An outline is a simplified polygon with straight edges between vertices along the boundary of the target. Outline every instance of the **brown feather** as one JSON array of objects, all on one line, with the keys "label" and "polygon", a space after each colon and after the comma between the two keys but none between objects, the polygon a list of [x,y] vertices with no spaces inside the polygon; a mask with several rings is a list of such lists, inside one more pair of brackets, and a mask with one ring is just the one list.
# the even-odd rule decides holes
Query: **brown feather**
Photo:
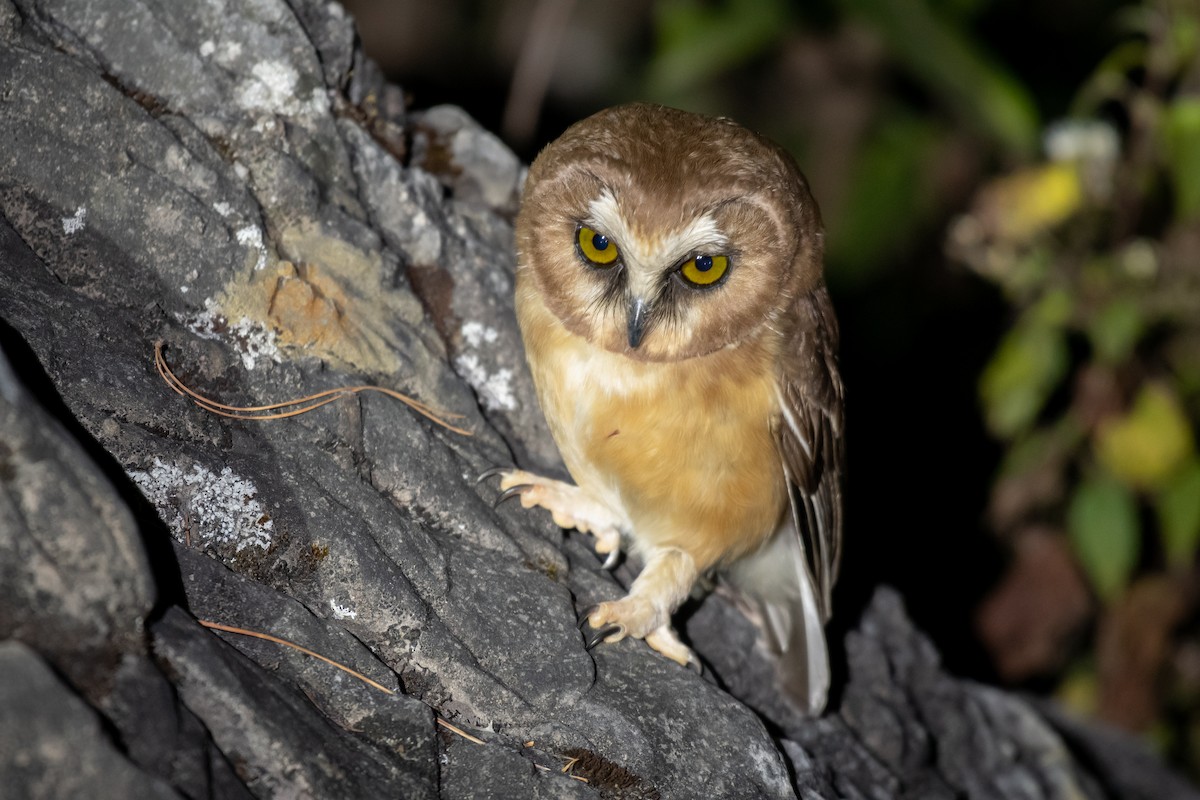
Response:
[{"label": "brown feather", "polygon": [[795,300],[792,317],[795,326],[781,351],[779,376],[782,413],[774,431],[789,483],[792,513],[816,587],[823,619],[830,617],[831,592],[840,564],[843,507],[842,482],[844,455],[844,391],[837,365],[838,327],[827,292],[823,287]]}]

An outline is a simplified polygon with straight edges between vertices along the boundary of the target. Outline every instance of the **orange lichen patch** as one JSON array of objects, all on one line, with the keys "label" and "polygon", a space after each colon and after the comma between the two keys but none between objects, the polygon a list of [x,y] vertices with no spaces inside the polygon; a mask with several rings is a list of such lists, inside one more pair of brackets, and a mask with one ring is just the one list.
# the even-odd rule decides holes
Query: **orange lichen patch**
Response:
[{"label": "orange lichen patch", "polygon": [[329,350],[336,349],[342,339],[353,333],[344,328],[349,322],[346,313],[351,307],[351,302],[337,281],[322,272],[319,264],[295,264],[282,260],[277,266],[275,286],[269,297],[267,313],[270,321],[276,329],[285,332],[286,343],[302,347]]},{"label": "orange lichen patch", "polygon": [[363,250],[324,232],[317,224],[308,223],[277,231],[274,243],[280,252],[291,259],[270,260],[261,269],[250,266],[227,285],[216,301],[225,317],[232,319],[247,318],[277,332],[278,343],[286,348],[293,347],[338,366],[358,371],[391,373],[400,367],[396,352],[400,348],[392,327],[397,319],[416,324],[424,314],[418,301],[407,292],[395,291],[385,284],[387,271],[379,252]]}]

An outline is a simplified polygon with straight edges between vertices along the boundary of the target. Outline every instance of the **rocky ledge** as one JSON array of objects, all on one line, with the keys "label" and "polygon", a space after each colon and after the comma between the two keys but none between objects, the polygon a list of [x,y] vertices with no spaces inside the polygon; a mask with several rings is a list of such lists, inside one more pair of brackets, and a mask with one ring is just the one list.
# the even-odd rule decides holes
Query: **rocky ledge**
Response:
[{"label": "rocky ledge", "polygon": [[[554,471],[557,458],[534,401],[512,310],[512,225],[524,168],[498,140],[454,107],[414,112],[363,56],[341,6],[311,0],[153,4],[111,0],[0,0],[0,497],[0,782],[7,797],[580,797],[1164,798],[1196,795],[1127,737],[1077,724],[1026,699],[949,676],[892,591],[882,588],[839,643],[839,691],[826,717],[805,721],[780,703],[751,625],[718,593],[687,608],[685,632],[708,667],[700,677],[629,641],[585,651],[577,611],[623,591],[636,565],[605,572],[585,539],[511,503],[494,510],[495,488],[473,481],[488,466],[515,462]],[[227,405],[258,406],[348,385],[379,384],[451,413],[463,436],[380,392],[344,396],[307,414],[272,420],[233,419],[202,408],[167,387],[156,357],[186,385]],[[301,650],[227,628],[270,635],[308,649]]]}]

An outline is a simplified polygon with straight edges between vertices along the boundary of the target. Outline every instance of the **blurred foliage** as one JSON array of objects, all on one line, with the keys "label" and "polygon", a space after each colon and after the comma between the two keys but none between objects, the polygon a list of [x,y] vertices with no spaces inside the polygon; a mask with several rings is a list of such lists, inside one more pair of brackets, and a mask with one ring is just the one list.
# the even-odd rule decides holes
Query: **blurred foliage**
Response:
[{"label": "blurred foliage", "polygon": [[938,208],[933,188],[926,176],[946,133],[938,124],[906,110],[896,110],[885,125],[867,137],[856,155],[855,166],[848,182],[847,195],[842,205],[844,212],[836,217],[828,246],[831,259],[839,265],[832,279],[844,284],[864,284],[890,263],[895,254],[910,251],[922,228],[937,216]]},{"label": "blurred foliage", "polygon": [[1030,93],[966,34],[964,27],[938,13],[934,6],[922,0],[843,0],[843,7],[852,16],[859,16],[885,39],[889,50],[914,77],[945,102],[949,108],[983,134],[992,138],[1012,155],[1029,155],[1036,149],[1038,122]]},{"label": "blurred foliage", "polygon": [[691,94],[694,87],[760,54],[775,43],[787,28],[788,0],[732,0],[719,4],[704,3],[693,0],[663,0],[654,6],[657,39],[654,58],[649,65],[646,80],[646,94],[653,97],[680,98]]},{"label": "blurred foliage", "polygon": [[[1192,766],[1200,765],[1198,646],[1193,620],[1200,588],[1196,570],[1200,533],[1200,469],[1195,432],[1200,416],[1200,388],[1195,379],[1200,357],[1200,6],[1180,0],[1144,0],[1119,16],[1123,38],[1079,89],[1068,119],[1044,131],[1044,158],[1020,161],[978,190],[969,212],[952,223],[947,240],[950,255],[1000,287],[1014,311],[1013,322],[981,374],[979,392],[988,428],[1010,451],[993,492],[992,520],[998,532],[1012,540],[1057,526],[1066,538],[1096,599],[1093,617],[1072,620],[1075,632],[1095,630],[1095,650],[1076,649],[1072,663],[1038,665],[1061,680],[1060,699],[1124,725],[1149,732]],[[1014,681],[1038,671],[1026,665]],[[1017,613],[993,607],[992,614]]]},{"label": "blurred foliage", "polygon": [[[957,24],[924,0],[840,0],[835,9],[847,20],[865,25],[882,38],[892,57],[960,117],[1014,155],[1030,155],[1036,149],[1038,124],[1030,93],[970,38],[965,25]],[[657,41],[645,88],[647,95],[669,103],[686,104],[697,95],[697,88],[730,68],[762,56],[767,49],[794,33],[801,5],[782,0],[662,0],[655,4]]]}]

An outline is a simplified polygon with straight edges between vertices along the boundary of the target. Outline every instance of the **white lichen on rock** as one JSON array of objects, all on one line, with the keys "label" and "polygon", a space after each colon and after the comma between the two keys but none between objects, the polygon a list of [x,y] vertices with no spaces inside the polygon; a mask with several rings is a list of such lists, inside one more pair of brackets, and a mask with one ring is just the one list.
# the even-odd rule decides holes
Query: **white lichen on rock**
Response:
[{"label": "white lichen on rock", "polygon": [[64,234],[69,235],[75,234],[82,230],[86,227],[87,208],[81,206],[77,208],[73,216],[69,217],[60,218]]},{"label": "white lichen on rock", "polygon": [[469,346],[478,347],[485,343],[494,343],[498,337],[498,333],[496,329],[478,322],[466,322],[462,327],[461,332],[464,340]]},{"label": "white lichen on rock", "polygon": [[326,102],[324,92],[319,88],[315,88],[307,99],[300,92],[300,76],[292,64],[281,60],[263,60],[253,65],[249,73],[238,86],[235,96],[239,104],[246,110],[290,117],[320,114]]},{"label": "white lichen on rock", "polygon": [[[464,351],[455,357],[453,364],[456,371],[474,390],[484,408],[495,411],[512,411],[518,407],[512,385],[513,373],[511,369],[501,367],[492,372],[483,363],[478,353]],[[477,322],[467,322],[462,326],[461,333],[465,347],[478,349],[485,345],[495,343],[498,338],[497,330]]]},{"label": "white lichen on rock", "polygon": [[330,605],[334,618],[339,620],[346,619],[355,619],[357,616],[357,612],[349,607],[340,605],[336,600],[330,598]]},{"label": "white lichen on rock", "polygon": [[247,225],[236,231],[235,235],[238,243],[253,250],[256,257],[254,269],[261,270],[267,265],[268,256],[262,230],[254,225]]},{"label": "white lichen on rock", "polygon": [[197,336],[207,339],[232,341],[242,359],[244,367],[248,370],[253,370],[260,359],[268,359],[276,363],[282,363],[275,331],[244,317],[232,321],[226,318],[215,301],[208,297],[205,302],[205,310],[192,314],[179,316],[179,321]]},{"label": "white lichen on rock", "polygon": [[257,498],[258,490],[253,481],[237,475],[227,466],[217,473],[200,464],[193,464],[190,471],[156,457],[153,466],[147,470],[130,470],[128,474],[154,506],[177,540],[230,548],[237,554],[250,547],[266,551],[272,543],[273,522]]}]

